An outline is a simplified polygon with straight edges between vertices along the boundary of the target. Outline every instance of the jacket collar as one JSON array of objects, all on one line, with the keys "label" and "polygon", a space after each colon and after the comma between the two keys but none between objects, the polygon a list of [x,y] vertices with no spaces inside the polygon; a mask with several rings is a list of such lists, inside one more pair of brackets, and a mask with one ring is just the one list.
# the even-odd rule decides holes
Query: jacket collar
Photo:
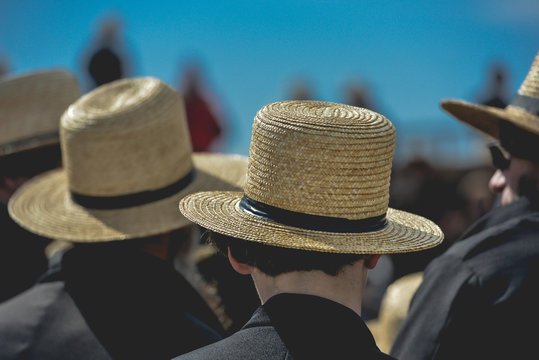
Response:
[{"label": "jacket collar", "polygon": [[360,354],[364,354],[367,359],[384,356],[376,346],[374,338],[360,316],[345,306],[324,298],[310,295],[286,293],[273,296],[262,306],[258,308],[251,319],[243,328],[267,326],[274,327],[290,353],[297,359],[330,358],[346,359],[353,355],[355,359]]},{"label": "jacket collar", "polygon": [[502,224],[509,220],[519,217],[526,216],[538,211],[536,204],[533,204],[527,197],[522,197],[506,205],[498,207],[494,209],[479,219],[466,231],[460,236],[458,240],[462,240],[468,238],[485,229]]}]

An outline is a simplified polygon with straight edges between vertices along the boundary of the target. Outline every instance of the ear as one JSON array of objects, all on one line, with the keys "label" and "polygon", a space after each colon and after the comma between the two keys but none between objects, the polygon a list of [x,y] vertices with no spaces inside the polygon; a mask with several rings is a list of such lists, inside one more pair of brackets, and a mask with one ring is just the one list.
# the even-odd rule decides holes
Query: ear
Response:
[{"label": "ear", "polygon": [[364,263],[366,267],[370,270],[373,269],[376,265],[381,256],[381,255],[377,254],[379,255],[369,255],[366,257],[365,258]]},{"label": "ear", "polygon": [[234,270],[239,273],[243,275],[248,275],[252,273],[253,269],[253,267],[249,265],[240,262],[235,259],[231,253],[230,248],[229,246],[228,249],[228,253],[227,251],[229,261]]}]

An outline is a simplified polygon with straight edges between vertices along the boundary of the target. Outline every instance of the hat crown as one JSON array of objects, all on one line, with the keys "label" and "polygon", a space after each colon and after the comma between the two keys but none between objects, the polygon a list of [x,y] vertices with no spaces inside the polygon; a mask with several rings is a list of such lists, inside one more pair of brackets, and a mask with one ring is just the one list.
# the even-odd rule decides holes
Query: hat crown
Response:
[{"label": "hat crown", "polygon": [[539,98],[539,52],[538,52],[526,77],[518,90],[518,94],[535,98]]},{"label": "hat crown", "polygon": [[[58,143],[58,132],[61,115],[69,105],[82,95],[76,76],[66,70],[48,70],[4,78],[0,82],[0,122],[2,129],[0,136],[0,154],[7,154],[30,147],[24,141],[38,136],[51,135],[49,143]],[[31,145],[39,145],[42,141],[35,140]],[[1,149],[4,145],[6,149]]]},{"label": "hat crown", "polygon": [[308,214],[357,220],[385,214],[388,207],[391,168],[396,136],[392,123],[382,115],[367,109],[327,102],[307,101],[284,101],[264,106],[257,114],[254,121],[246,184],[244,190],[247,196],[262,203],[287,210]]},{"label": "hat crown", "polygon": [[158,79],[147,77],[120,80],[104,85],[87,94],[70,106],[61,118],[61,142],[64,165],[68,178],[70,191],[87,196],[118,196],[159,189],[174,183],[188,174],[192,168],[191,147],[181,96],[173,89]]}]

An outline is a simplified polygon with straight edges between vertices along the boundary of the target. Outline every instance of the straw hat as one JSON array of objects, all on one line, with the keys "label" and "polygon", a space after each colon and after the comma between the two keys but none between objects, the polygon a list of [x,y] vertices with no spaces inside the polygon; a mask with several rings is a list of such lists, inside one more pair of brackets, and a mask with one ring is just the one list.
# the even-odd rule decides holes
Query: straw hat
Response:
[{"label": "straw hat", "polygon": [[505,120],[521,128],[539,136],[539,51],[524,81],[521,85],[516,96],[508,106],[503,109],[482,105],[475,104],[459,100],[444,100],[440,103],[442,108],[457,119],[466,123],[492,137],[499,138],[499,120]]},{"label": "straw hat", "polygon": [[4,78],[0,82],[0,124],[1,128],[0,135],[0,156],[5,156],[10,154],[43,146],[57,144],[59,140],[58,130],[61,115],[69,105],[82,95],[76,77],[70,72],[63,70],[51,70]]},{"label": "straw hat", "polygon": [[177,216],[177,203],[183,196],[197,191],[213,189],[238,190],[244,182],[247,163],[246,157],[229,155],[202,153],[193,156],[181,96],[172,88],[155,78],[135,78],[115,81],[100,87],[82,97],[68,108],[61,118],[61,141],[64,169],[50,172],[32,179],[20,188],[9,201],[9,212],[13,219],[26,229],[46,237],[75,242],[94,242],[138,238],[165,233],[191,223],[187,219]]},{"label": "straw hat", "polygon": [[423,272],[417,272],[406,275],[398,279],[389,285],[382,300],[378,318],[366,322],[376,341],[377,345],[383,353],[389,353],[402,323],[407,315],[410,303],[417,289],[421,284],[423,276]]},{"label": "straw hat", "polygon": [[391,253],[415,251],[433,247],[444,239],[441,230],[432,222],[419,216],[388,208],[391,167],[395,143],[395,129],[389,120],[371,110],[333,103],[309,101],[285,101],[264,106],[257,114],[254,121],[247,176],[244,192],[206,192],[190,195],[180,201],[180,210],[188,218],[206,228],[230,236],[275,246],[334,253]]}]

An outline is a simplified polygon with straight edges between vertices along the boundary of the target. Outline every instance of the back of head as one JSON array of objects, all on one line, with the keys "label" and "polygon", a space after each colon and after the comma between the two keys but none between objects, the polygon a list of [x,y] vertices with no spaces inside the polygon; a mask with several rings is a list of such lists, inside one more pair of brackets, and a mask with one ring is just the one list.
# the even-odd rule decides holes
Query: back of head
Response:
[{"label": "back of head", "polygon": [[295,271],[306,271],[319,270],[328,275],[335,276],[347,265],[351,265],[365,256],[361,254],[337,254],[313,251],[308,251],[268,245],[262,243],[252,242],[231,237],[214,232],[209,232],[209,239],[222,255],[227,256],[229,248],[232,256],[239,262],[255,267],[267,275],[274,276]]},{"label": "back of head", "polygon": [[177,216],[177,202],[185,195],[196,191],[210,189],[237,189],[245,175],[246,159],[216,154],[192,154],[182,98],[176,91],[157,78],[146,77],[120,80],[102,86],[83,96],[66,110],[61,119],[61,140],[64,168],[34,179],[15,194],[9,205],[10,214],[20,225],[33,232],[60,240],[89,243],[136,239],[166,233],[190,224],[187,219]]},{"label": "back of head", "polygon": [[395,130],[390,121],[381,115],[369,110],[341,104],[312,101],[285,101],[264,106],[255,116],[244,192],[207,192],[190,195],[180,201],[180,209],[185,216],[206,228],[224,235],[263,245],[298,250],[297,255],[312,252],[331,254],[376,254],[417,251],[438,245],[444,236],[435,224],[419,216],[388,208],[391,166],[395,141]]},{"label": "back of head", "polygon": [[[500,194],[500,205],[506,205],[521,197],[526,197],[534,203],[539,203],[539,53],[537,53],[529,71],[513,100],[506,107],[501,109],[491,106],[474,104],[459,100],[442,100],[441,107],[457,119],[498,140],[501,147],[496,144],[491,144],[490,148],[495,167],[499,170],[495,172],[489,183],[490,191]],[[507,152],[510,156],[503,154]]]}]

